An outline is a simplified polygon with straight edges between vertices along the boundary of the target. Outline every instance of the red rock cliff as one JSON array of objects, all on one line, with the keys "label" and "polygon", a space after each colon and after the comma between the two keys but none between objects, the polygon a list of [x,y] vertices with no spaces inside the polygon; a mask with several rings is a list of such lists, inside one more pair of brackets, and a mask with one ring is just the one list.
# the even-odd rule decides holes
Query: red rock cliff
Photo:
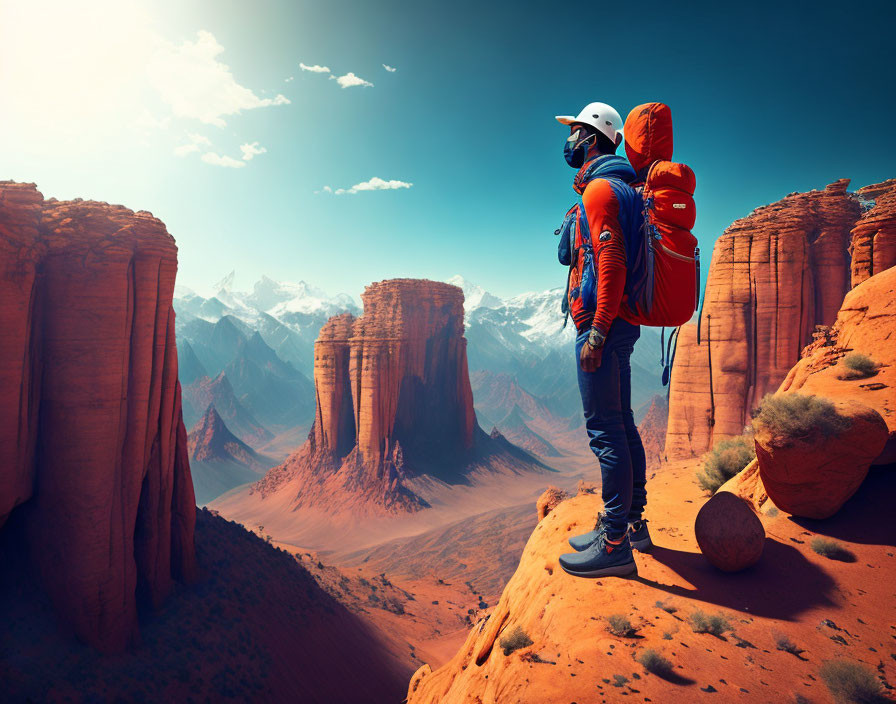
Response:
[{"label": "red rock cliff", "polygon": [[195,571],[193,536],[195,509],[178,381],[172,300],[177,261],[177,247],[163,224],[148,213],[90,201],[45,201],[33,184],[0,183],[0,341],[0,521],[19,533],[38,577],[60,614],[86,642],[105,650],[120,650],[137,637],[137,596],[158,605],[176,579],[190,579]]},{"label": "red rock cliff", "polygon": [[399,279],[371,284],[363,294],[364,314],[354,322],[349,347],[350,357],[348,379],[351,388],[358,447],[365,461],[375,462],[389,454],[397,441],[403,446],[406,456],[418,449],[429,456],[437,448],[449,451],[472,448],[475,418],[471,388],[468,375],[463,319],[463,292],[456,286],[430,281]]},{"label": "red rock cliff", "polygon": [[402,479],[427,472],[433,464],[457,461],[460,468],[473,448],[475,421],[463,330],[463,292],[456,286],[426,280],[396,279],[372,284],[363,292],[364,314],[356,319],[347,313],[330,319],[321,329],[315,348],[316,419],[307,443],[282,466],[274,469],[253,489],[265,497],[288,483],[301,487],[293,502],[298,506],[369,513],[391,513],[418,510],[427,504],[402,484]]},{"label": "red rock cliff", "polygon": [[896,179],[891,179],[883,183],[867,186],[856,191],[860,201],[871,206],[863,215],[852,231],[850,251],[852,258],[852,287],[857,285],[868,278],[889,268],[896,265]]},{"label": "red rock cliff", "polygon": [[742,434],[750,412],[766,393],[775,390],[801,355],[800,351],[810,340],[815,326],[832,324],[849,284],[850,261],[848,251],[851,230],[862,213],[857,199],[846,191],[849,181],[844,178],[819,191],[791,195],[732,224],[716,242],[707,283],[700,326],[700,345],[697,340],[697,327],[694,323],[682,327],[672,376],[666,454],[671,459],[695,456],[709,449],[716,440]]}]

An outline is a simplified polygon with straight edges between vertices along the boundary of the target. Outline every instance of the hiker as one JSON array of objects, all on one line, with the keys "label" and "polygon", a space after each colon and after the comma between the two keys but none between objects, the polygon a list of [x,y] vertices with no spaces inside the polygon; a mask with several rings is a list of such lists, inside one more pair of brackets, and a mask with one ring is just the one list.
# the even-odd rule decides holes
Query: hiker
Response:
[{"label": "hiker", "polygon": [[[589,444],[601,464],[603,509],[593,530],[569,539],[570,545],[578,552],[561,555],[559,561],[565,571],[576,576],[623,576],[638,573],[631,548],[648,551],[652,545],[643,513],[646,502],[646,457],[631,407],[631,354],[640,334],[640,326],[628,321],[621,306],[627,278],[627,252],[623,225],[631,226],[636,199],[639,205],[642,199],[629,185],[637,176],[627,160],[615,153],[623,140],[621,115],[611,106],[597,102],[586,105],[577,116],[556,116],[557,121],[570,127],[563,153],[568,164],[577,170],[573,186],[582,201],[572,208],[560,230],[560,261],[570,267],[564,310],[572,318],[577,330],[575,345],[579,384]],[[581,238],[583,226],[576,221],[583,217],[587,222],[588,238]]]}]

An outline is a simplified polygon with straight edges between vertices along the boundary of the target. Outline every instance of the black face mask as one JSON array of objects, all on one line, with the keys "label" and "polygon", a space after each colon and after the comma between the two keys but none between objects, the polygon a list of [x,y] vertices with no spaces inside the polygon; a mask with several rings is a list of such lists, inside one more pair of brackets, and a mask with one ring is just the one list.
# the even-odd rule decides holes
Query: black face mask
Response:
[{"label": "black face mask", "polygon": [[584,129],[578,128],[566,141],[564,147],[564,157],[569,166],[573,168],[578,169],[583,166],[588,149],[590,145],[597,137],[593,134],[586,134]]}]

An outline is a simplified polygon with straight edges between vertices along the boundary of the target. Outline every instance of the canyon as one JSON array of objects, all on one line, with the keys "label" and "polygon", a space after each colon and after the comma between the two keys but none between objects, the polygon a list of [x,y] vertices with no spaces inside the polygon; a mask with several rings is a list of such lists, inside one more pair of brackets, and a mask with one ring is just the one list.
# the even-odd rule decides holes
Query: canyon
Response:
[{"label": "canyon", "polygon": [[[350,532],[368,541],[376,534],[385,539],[389,519],[400,519],[439,506],[443,523],[451,514],[452,495],[470,494],[470,484],[513,480],[521,497],[534,491],[548,468],[535,457],[511,444],[497,430],[488,435],[478,426],[468,370],[464,332],[463,291],[454,285],[424,280],[400,279],[372,283],[363,293],[364,312],[358,318],[347,312],[333,317],[321,328],[315,347],[316,410],[313,426],[303,446],[254,485],[220,497],[212,505],[225,515],[250,526],[263,524],[276,539],[321,550],[333,543],[332,516],[341,516],[342,543]],[[434,525],[429,517],[407,523],[411,531]],[[464,510],[474,512],[479,503],[471,503]]]},{"label": "canyon", "polygon": [[[0,677],[9,696],[33,701],[132,698],[183,701],[191,697],[344,701],[363,689],[375,700],[397,699],[412,669],[406,644],[377,632],[375,626],[329,594],[297,558],[269,545],[268,541],[206,510],[197,514],[190,460],[214,479],[238,466],[262,473],[268,460],[230,433],[213,403],[207,407],[189,439],[184,425],[172,303],[178,250],[164,224],[149,213],[93,201],[44,199],[34,184],[0,182],[0,432],[0,617]],[[240,348],[251,381],[256,361],[289,379],[295,379],[250,335]]]},{"label": "canyon", "polygon": [[[816,521],[761,502],[752,514],[766,539],[757,565],[735,576],[714,570],[690,530],[707,499],[694,480],[699,455],[719,439],[740,434],[765,392],[814,393],[872,409],[888,428],[877,465],[896,460],[893,394],[894,275],[892,249],[896,180],[848,193],[846,180],[822,190],[790,196],[733,224],[716,246],[698,342],[696,323],[682,328],[669,401],[645,383],[638,417],[647,455],[654,553],[638,556],[639,580],[579,580],[564,574],[555,562],[569,536],[588,528],[599,510],[598,471],[556,367],[564,361],[560,347],[536,354],[512,335],[513,307],[479,290],[466,293],[452,284],[400,278],[370,284],[362,295],[363,312],[342,299],[320,325],[309,367],[304,327],[289,328],[281,320],[319,320],[320,305],[305,311],[284,285],[267,280],[243,298],[222,283],[220,298],[181,297],[185,320],[174,319],[177,248],[163,224],[148,213],[87,201],[46,201],[31,184],[0,183],[0,322],[10,333],[0,339],[0,550],[4,656],[0,676],[38,701],[89,692],[108,699],[121,686],[152,699],[203,696],[348,701],[363,690],[368,701],[460,701],[612,701],[637,695],[661,701],[673,691],[697,702],[722,694],[759,698],[774,696],[768,676],[826,702],[816,671],[821,662],[845,655],[893,677],[886,660],[887,576],[892,570],[893,527],[867,518],[884,514],[893,488],[892,471],[866,468],[838,494],[834,517]],[[855,562],[834,562],[809,548],[815,538],[836,538],[855,554]],[[731,626],[719,639],[693,629],[690,621],[705,609]],[[849,378],[843,359],[853,351],[870,356],[877,366],[867,378]],[[661,653],[673,664],[660,676],[641,664],[646,649]],[[501,654],[517,627],[532,643]],[[547,298],[517,304],[547,318]],[[797,657],[776,645],[784,636],[799,645]],[[612,632],[618,616],[628,619],[632,633]],[[479,362],[469,365],[472,328]]]}]

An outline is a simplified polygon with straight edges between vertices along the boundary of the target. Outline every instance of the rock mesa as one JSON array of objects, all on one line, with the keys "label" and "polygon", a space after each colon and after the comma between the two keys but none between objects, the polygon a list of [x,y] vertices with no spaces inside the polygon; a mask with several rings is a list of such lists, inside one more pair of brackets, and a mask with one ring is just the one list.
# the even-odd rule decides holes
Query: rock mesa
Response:
[{"label": "rock mesa", "polygon": [[178,251],[164,224],[149,213],[91,201],[45,201],[33,184],[2,182],[0,186],[0,387],[0,526],[30,560],[32,569],[60,615],[85,642],[104,650],[120,650],[138,636],[137,598],[156,606],[171,588],[173,579],[190,579],[196,569],[193,542],[195,508],[178,380],[172,302]]},{"label": "rock mesa", "polygon": [[471,458],[476,438],[488,440],[476,424],[467,364],[463,322],[463,293],[459,287],[425,280],[399,279],[373,283],[363,293],[364,314],[357,318],[348,313],[333,317],[321,329],[315,347],[316,416],[307,443],[283,465],[273,470],[253,488],[264,497],[294,479],[300,489],[294,505],[328,509],[344,508],[348,498],[354,511],[378,514],[416,511],[428,503],[406,486],[406,480],[427,472],[449,481],[457,476],[458,467]]}]

